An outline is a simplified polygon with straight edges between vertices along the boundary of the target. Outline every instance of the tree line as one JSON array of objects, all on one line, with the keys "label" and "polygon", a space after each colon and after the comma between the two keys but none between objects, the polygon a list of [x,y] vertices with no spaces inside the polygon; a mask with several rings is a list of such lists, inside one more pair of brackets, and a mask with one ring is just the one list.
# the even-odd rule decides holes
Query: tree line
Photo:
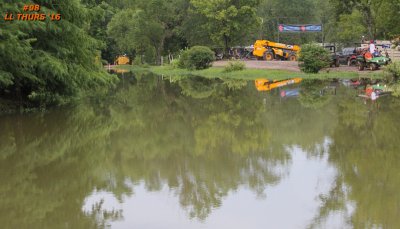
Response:
[{"label": "tree line", "polygon": [[[61,1],[56,4],[46,0],[31,0],[23,3],[41,5],[41,13],[59,13],[63,18],[59,21],[0,21],[0,97],[26,102],[41,104],[58,104],[67,102],[73,98],[81,97],[94,90],[105,93],[109,88],[115,85],[116,79],[102,71],[102,64],[113,63],[117,55],[126,54],[135,59],[136,63],[159,64],[162,56],[179,53],[183,49],[197,45],[204,45],[214,49],[226,50],[230,47],[249,45],[256,39],[266,39],[288,43],[303,44],[312,41],[339,42],[344,43],[359,42],[363,36],[367,39],[389,39],[400,34],[400,19],[397,15],[400,9],[400,2],[390,0],[273,0],[221,0],[217,1],[205,0],[81,0]],[[295,24],[317,23],[323,25],[323,33],[297,34],[278,34],[278,23]],[[1,2],[1,12],[21,13],[23,4],[16,0]]]},{"label": "tree line", "polygon": [[[109,1],[101,3],[114,7],[114,14],[104,29],[107,30],[108,38],[115,42],[114,56],[102,56],[109,61],[118,53],[125,53],[135,56],[144,57],[151,63],[159,60],[160,56],[178,52],[182,49],[196,45],[204,45],[216,49],[227,49],[234,46],[252,45],[256,39],[266,39],[294,44],[304,44],[312,41],[338,43],[358,43],[362,40],[391,39],[400,33],[400,18],[396,16],[400,9],[399,1],[383,0],[284,0],[252,0],[248,1],[228,0],[224,1],[198,0],[152,0],[148,1],[140,0],[133,1]],[[324,32],[307,34],[278,33],[278,24],[314,24],[322,24]]]}]

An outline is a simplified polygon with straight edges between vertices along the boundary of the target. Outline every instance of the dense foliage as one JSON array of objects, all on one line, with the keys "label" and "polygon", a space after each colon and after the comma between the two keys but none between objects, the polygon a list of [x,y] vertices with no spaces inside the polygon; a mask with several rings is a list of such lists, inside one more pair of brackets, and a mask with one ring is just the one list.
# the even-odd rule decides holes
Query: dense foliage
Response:
[{"label": "dense foliage", "polygon": [[[80,4],[79,0],[72,0],[59,5],[51,5],[44,1],[34,1],[41,4],[43,13],[59,13],[63,16],[61,21],[1,21],[0,40],[0,95],[22,101],[32,101],[42,104],[58,104],[77,96],[85,91],[105,89],[112,85],[115,78],[104,72],[100,62],[99,42],[88,35],[84,28],[90,21],[90,12]],[[2,10],[9,12],[17,12],[24,6],[17,1],[8,1],[12,3],[2,3]]]},{"label": "dense foliage", "polygon": [[393,62],[388,65],[386,69],[385,67],[385,71],[389,73],[389,74],[397,79],[399,79],[400,77],[400,62],[396,61],[398,62]]},{"label": "dense foliage", "polygon": [[193,69],[199,70],[204,69],[211,67],[212,63],[215,59],[215,55],[213,51],[209,48],[204,46],[195,46],[191,48],[182,52],[178,65],[180,68]]},{"label": "dense foliage", "polygon": [[203,0],[191,0],[190,2],[192,6],[192,16],[203,18],[204,24],[199,24],[198,27],[207,33],[214,43],[224,47],[226,50],[234,44],[240,44],[244,37],[248,36],[252,32],[259,27],[260,19],[256,13],[256,6],[260,4],[260,0],[251,0],[243,1],[229,0],[225,1]]},{"label": "dense foliage", "polygon": [[299,57],[299,66],[302,71],[308,73],[318,73],[322,68],[329,67],[330,61],[331,63],[331,58],[329,52],[323,48],[323,47],[316,44],[307,44],[302,46]]}]

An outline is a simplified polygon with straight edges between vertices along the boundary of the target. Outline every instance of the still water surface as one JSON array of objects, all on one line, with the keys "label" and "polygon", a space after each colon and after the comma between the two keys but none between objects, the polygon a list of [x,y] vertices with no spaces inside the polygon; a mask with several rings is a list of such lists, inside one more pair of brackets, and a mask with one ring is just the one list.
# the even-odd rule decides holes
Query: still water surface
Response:
[{"label": "still water surface", "polygon": [[375,103],[356,96],[364,92],[352,82],[304,80],[300,83],[267,91],[257,91],[254,82],[238,80],[212,80],[195,77],[167,79],[155,76],[125,74],[123,82],[117,92],[106,99],[82,103],[73,107],[56,109],[43,113],[0,116],[0,228],[248,228],[399,228],[400,222],[400,123],[400,100],[389,96],[381,97]]}]

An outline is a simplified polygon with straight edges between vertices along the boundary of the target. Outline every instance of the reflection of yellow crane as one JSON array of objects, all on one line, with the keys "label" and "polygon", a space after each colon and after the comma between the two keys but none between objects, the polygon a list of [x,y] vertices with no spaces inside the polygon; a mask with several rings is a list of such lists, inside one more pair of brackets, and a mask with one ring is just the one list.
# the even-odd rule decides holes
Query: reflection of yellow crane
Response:
[{"label": "reflection of yellow crane", "polygon": [[273,81],[265,79],[259,79],[255,80],[255,85],[258,91],[269,91],[275,88],[283,87],[283,86],[300,83],[302,80],[302,78],[291,78],[293,79],[282,80],[278,81],[274,80]]},{"label": "reflection of yellow crane", "polygon": [[254,45],[253,55],[260,59],[269,60],[277,59],[295,61],[297,60],[297,54],[300,49],[301,48],[297,45],[289,45],[281,43],[272,42],[267,40],[256,40],[255,44]]}]

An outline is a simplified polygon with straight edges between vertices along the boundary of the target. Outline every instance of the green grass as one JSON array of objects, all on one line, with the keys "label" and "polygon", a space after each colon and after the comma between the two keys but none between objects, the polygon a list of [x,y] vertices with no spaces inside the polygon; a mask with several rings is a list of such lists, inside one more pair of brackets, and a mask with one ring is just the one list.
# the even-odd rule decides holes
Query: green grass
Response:
[{"label": "green grass", "polygon": [[345,79],[361,77],[376,78],[382,78],[383,74],[380,72],[369,72],[365,71],[364,73],[360,74],[357,72],[330,72],[322,71],[317,74],[308,74],[300,72],[296,72],[283,70],[257,69],[247,69],[239,71],[229,72],[224,72],[224,68],[220,67],[212,67],[208,69],[202,70],[196,70],[178,69],[171,66],[151,66],[147,67],[131,66],[117,66],[114,68],[128,70],[134,72],[143,71],[147,71],[151,72],[155,74],[167,76],[178,76],[191,75],[200,76],[208,78],[224,78],[241,79],[252,80],[260,78],[265,78],[275,80],[291,78],[298,77],[302,78],[317,79],[340,78]]}]

